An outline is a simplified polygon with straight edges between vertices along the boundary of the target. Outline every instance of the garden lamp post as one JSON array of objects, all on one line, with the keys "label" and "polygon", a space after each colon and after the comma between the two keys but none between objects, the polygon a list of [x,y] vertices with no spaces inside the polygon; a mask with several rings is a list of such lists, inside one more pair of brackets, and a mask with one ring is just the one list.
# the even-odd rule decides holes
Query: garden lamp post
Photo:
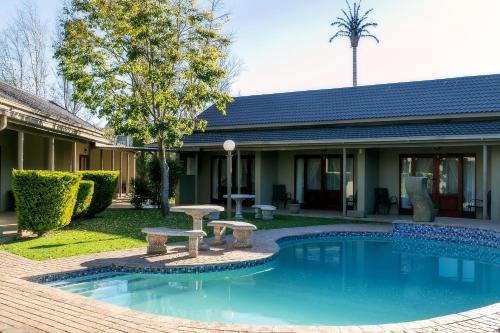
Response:
[{"label": "garden lamp post", "polygon": [[227,152],[227,176],[226,180],[227,188],[227,220],[231,220],[231,208],[232,200],[231,196],[232,180],[232,153],[234,150],[236,145],[234,141],[232,140],[226,140],[223,145],[224,150]]}]

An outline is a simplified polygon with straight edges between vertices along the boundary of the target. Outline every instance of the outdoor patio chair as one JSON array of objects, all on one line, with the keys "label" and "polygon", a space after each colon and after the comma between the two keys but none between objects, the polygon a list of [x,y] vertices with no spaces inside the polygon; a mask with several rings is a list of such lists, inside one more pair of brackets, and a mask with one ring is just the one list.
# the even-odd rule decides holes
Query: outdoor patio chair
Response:
[{"label": "outdoor patio chair", "polygon": [[282,202],[284,203],[284,208],[286,208],[287,204],[288,201],[291,200],[291,194],[286,192],[286,186],[282,184],[274,184],[273,186],[272,199],[272,204],[277,206],[275,207],[279,207],[279,203]]},{"label": "outdoor patio chair", "polygon": [[[465,204],[465,210],[470,213],[475,212],[482,210],[484,204],[484,200],[475,198],[476,199],[473,199],[469,202]],[[488,191],[487,196],[487,210],[488,218],[492,217],[491,216],[491,191]]]},{"label": "outdoor patio chair", "polygon": [[376,188],[374,189],[375,193],[375,204],[374,213],[376,214],[380,214],[381,212],[380,208],[382,207],[383,209],[384,214],[389,214],[392,207],[393,206],[397,206],[395,207],[399,208],[399,205],[398,200],[396,196],[389,196],[389,192],[387,188]]}]

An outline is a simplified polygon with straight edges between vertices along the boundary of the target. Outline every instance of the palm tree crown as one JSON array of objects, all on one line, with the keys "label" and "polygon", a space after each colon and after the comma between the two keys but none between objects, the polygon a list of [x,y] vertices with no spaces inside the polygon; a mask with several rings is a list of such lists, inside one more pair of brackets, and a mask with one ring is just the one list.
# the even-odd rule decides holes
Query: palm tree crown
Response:
[{"label": "palm tree crown", "polygon": [[353,49],[353,86],[357,85],[357,49],[360,38],[365,37],[373,38],[379,44],[379,40],[377,37],[370,33],[369,28],[378,26],[378,24],[374,22],[366,22],[370,13],[373,11],[373,8],[368,10],[361,15],[361,0],[358,3],[354,2],[352,7],[348,0],[346,0],[348,10],[342,10],[343,16],[337,18],[332,24],[330,25],[339,29],[330,39],[330,44],[335,39],[339,37],[345,37],[349,38]]}]

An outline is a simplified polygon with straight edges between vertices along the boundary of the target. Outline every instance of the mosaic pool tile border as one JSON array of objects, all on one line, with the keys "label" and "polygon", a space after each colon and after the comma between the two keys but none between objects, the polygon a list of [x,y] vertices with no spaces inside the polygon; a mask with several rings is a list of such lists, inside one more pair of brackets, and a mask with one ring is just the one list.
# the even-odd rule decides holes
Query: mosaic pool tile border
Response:
[{"label": "mosaic pool tile border", "polygon": [[[288,236],[282,237],[276,241],[278,245],[285,246],[299,240],[316,239],[364,239],[385,240],[393,238],[404,238],[412,240],[425,239],[429,240],[461,242],[462,243],[500,248],[500,234],[495,232],[474,229],[422,224],[393,223],[393,233],[375,232],[361,232],[335,231]],[[270,263],[276,258],[279,252],[267,257],[259,259],[246,261],[226,263],[191,266],[157,267],[153,266],[139,267],[120,265],[112,265],[75,271],[31,277],[27,280],[44,284],[52,283],[64,280],[89,276],[98,274],[114,272],[119,273],[164,274],[186,274],[220,272],[254,267]],[[427,254],[430,249],[421,247],[401,246],[395,250],[402,251],[408,251]],[[485,258],[488,262],[498,260],[499,258]]]},{"label": "mosaic pool tile border", "polygon": [[393,233],[394,237],[398,237],[414,239],[422,239],[463,243],[496,248],[500,248],[500,233],[493,231],[463,227],[451,226],[443,225],[423,224],[408,222],[396,222],[393,223]]}]

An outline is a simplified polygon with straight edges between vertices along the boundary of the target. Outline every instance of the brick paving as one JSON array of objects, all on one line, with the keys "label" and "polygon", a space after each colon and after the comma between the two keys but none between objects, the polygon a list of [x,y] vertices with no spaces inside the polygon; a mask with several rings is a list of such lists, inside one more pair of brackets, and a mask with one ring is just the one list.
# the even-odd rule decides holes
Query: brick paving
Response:
[{"label": "brick paving", "polygon": [[23,332],[214,332],[332,332],[340,333],[357,332],[391,332],[395,333],[446,332],[497,333],[500,326],[500,303],[483,308],[462,313],[428,320],[399,324],[364,326],[253,326],[198,322],[140,312],[93,300],[85,297],[28,281],[25,279],[33,276],[108,266],[112,264],[135,267],[140,266],[169,267],[243,261],[264,258],[273,255],[278,249],[275,241],[283,236],[333,231],[353,231],[386,232],[392,230],[390,225],[359,224],[353,225],[338,225],[258,231],[254,234],[254,248],[246,250],[229,249],[215,247],[195,258],[189,258],[182,244],[169,245],[169,254],[160,256],[147,256],[144,249],[135,249],[88,255],[38,262],[0,251],[0,332],[6,333]]}]

